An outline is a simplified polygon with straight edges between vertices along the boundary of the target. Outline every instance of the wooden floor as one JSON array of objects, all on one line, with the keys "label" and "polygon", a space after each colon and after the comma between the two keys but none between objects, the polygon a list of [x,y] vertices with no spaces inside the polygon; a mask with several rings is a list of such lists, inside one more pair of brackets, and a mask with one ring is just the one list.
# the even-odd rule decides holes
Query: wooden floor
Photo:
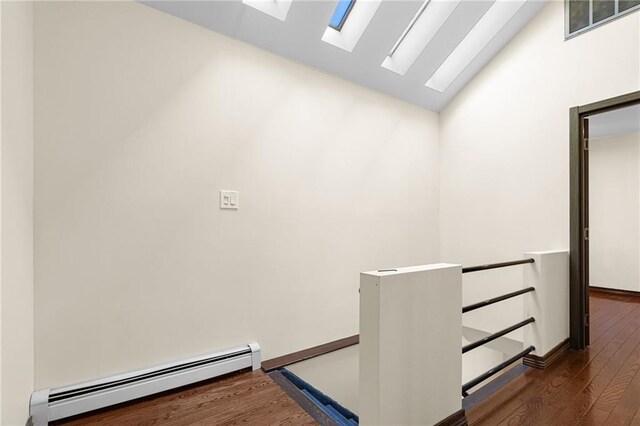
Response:
[{"label": "wooden floor", "polygon": [[76,425],[233,425],[237,424],[254,425],[316,425],[315,421],[274,382],[262,370],[253,372],[244,372],[228,376],[222,379],[175,392],[168,393],[114,409],[55,424]]},{"label": "wooden floor", "polygon": [[640,425],[640,297],[613,295],[591,291],[591,346],[583,352],[570,352],[568,356],[545,371],[529,369],[486,400],[467,410],[467,419],[471,425]]},{"label": "wooden floor", "polygon": [[[583,352],[572,352],[545,371],[526,368],[524,372],[488,398],[467,410],[467,419],[471,425],[614,425],[640,425],[640,297],[614,295],[592,291],[591,300],[591,346]],[[246,424],[251,425],[303,425],[317,423],[268,376],[260,371],[235,374],[216,381],[146,399],[142,401],[58,424],[81,425],[101,424],[106,425],[189,425],[193,424],[216,425]]]}]

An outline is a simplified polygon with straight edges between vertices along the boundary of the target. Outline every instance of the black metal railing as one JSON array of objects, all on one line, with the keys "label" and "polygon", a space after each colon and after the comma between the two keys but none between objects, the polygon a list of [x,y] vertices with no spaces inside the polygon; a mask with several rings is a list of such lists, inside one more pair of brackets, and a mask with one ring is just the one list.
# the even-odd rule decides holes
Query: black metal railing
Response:
[{"label": "black metal railing", "polygon": [[507,367],[530,353],[535,350],[535,346],[529,346],[528,348],[515,355],[502,363],[482,374],[473,379],[462,386],[462,394],[464,397],[468,396],[468,392],[469,390]]},{"label": "black metal railing", "polygon": [[488,343],[511,332],[523,327],[528,324],[535,322],[535,320],[533,317],[529,317],[529,318],[520,322],[509,327],[487,336],[477,341],[464,346],[462,349],[463,354],[478,347]]},{"label": "black metal railing", "polygon": [[525,259],[499,263],[482,265],[467,267],[462,267],[462,273],[466,273],[482,271],[506,267],[519,265],[524,264],[533,263],[536,261],[532,258]]},{"label": "black metal railing", "polygon": [[[468,391],[475,386],[504,369],[513,363],[527,355],[535,349],[532,345],[526,349],[468,382],[462,386],[462,394],[464,397],[468,396]],[[462,354],[486,344],[535,321],[534,317],[530,317],[518,323],[462,347]],[[526,293],[535,291],[535,287],[528,287],[523,289],[509,293],[469,305],[462,308],[462,313],[473,311]],[[462,268],[462,273],[475,272],[531,263],[535,262],[533,258],[528,258],[520,260]]]},{"label": "black metal railing", "polygon": [[528,287],[523,289],[509,293],[493,298],[466,306],[462,307],[462,313],[466,313],[478,309],[509,299],[526,293],[535,291],[535,287]]}]

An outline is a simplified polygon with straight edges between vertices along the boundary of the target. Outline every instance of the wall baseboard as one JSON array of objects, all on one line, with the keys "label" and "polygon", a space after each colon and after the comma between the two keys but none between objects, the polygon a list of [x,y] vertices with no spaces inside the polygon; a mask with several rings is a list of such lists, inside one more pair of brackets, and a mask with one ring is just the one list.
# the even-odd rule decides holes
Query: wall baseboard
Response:
[{"label": "wall baseboard", "polygon": [[451,415],[446,418],[435,424],[435,426],[467,426],[468,424],[466,417],[465,410],[461,408],[460,410]]},{"label": "wall baseboard", "polygon": [[532,355],[531,354],[527,355],[523,358],[523,364],[530,367],[543,370],[547,368],[557,361],[562,358],[569,349],[569,339],[567,338],[562,342],[557,345],[546,354],[542,356]]},{"label": "wall baseboard", "polygon": [[305,360],[329,353],[338,350],[355,345],[359,343],[359,335],[356,335],[330,342],[310,348],[267,360],[262,362],[262,369],[267,372],[271,371]]},{"label": "wall baseboard", "polygon": [[601,287],[593,286],[589,286],[589,290],[598,293],[602,293],[616,295],[622,295],[627,296],[640,297],[640,292],[633,291],[629,290],[616,289]]}]

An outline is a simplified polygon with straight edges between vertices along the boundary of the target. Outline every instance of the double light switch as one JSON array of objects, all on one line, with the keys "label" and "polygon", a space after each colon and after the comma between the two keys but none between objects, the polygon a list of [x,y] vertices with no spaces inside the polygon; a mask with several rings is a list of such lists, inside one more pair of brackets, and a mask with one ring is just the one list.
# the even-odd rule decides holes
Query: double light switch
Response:
[{"label": "double light switch", "polygon": [[239,203],[239,195],[238,191],[220,190],[220,209],[238,209]]}]

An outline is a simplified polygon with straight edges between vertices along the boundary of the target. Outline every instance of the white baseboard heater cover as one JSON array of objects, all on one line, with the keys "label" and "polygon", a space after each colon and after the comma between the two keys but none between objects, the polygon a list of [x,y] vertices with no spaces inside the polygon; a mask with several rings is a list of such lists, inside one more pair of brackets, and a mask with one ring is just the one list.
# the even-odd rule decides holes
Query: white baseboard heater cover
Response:
[{"label": "white baseboard heater cover", "polygon": [[259,369],[261,365],[260,347],[256,342],[219,352],[182,360],[155,367],[56,389],[47,389],[34,392],[30,400],[30,414],[33,425],[37,426],[46,425],[50,422],[154,394],[212,378],[246,368]]}]

